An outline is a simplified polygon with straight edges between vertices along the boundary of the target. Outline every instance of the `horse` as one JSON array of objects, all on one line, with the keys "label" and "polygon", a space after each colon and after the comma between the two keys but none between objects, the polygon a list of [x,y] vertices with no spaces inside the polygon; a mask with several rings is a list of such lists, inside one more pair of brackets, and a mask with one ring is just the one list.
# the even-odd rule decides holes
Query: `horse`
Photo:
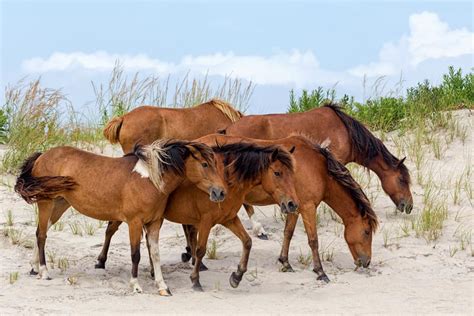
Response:
[{"label": "horse", "polygon": [[[120,158],[105,157],[67,146],[54,148],[42,153],[35,153],[24,162],[14,190],[28,203],[37,203],[38,209],[37,245],[32,263],[31,273],[41,279],[50,279],[46,265],[44,248],[49,227],[55,223],[71,205],[82,214],[99,220],[122,221],[128,223],[131,249],[132,269],[130,282],[134,292],[142,292],[137,277],[140,258],[140,243],[143,227],[146,231],[150,254],[153,261],[159,262],[159,232],[168,197],[181,183],[186,182],[190,187],[195,188],[216,205],[224,200],[226,192],[226,185],[217,170],[214,154],[210,147],[202,143],[177,140],[161,140],[147,146],[137,145],[132,153]],[[163,279],[154,278],[160,295],[171,295]],[[160,265],[154,264],[155,275],[161,276]]]},{"label": "horse", "polygon": [[[113,144],[119,143],[124,153],[126,154],[133,150],[134,143],[149,144],[158,139],[167,138],[174,138],[178,139],[191,140],[211,134],[221,130],[240,119],[244,115],[239,111],[235,110],[229,103],[217,99],[213,99],[205,103],[189,108],[164,108],[153,106],[141,106],[136,108],[124,115],[115,117],[108,122],[104,128],[103,133],[106,139]],[[268,239],[267,235],[261,225],[251,217],[254,215],[253,208],[245,206],[252,223],[252,229],[260,239]]]},{"label": "horse", "polygon": [[336,159],[344,164],[354,162],[373,171],[380,179],[383,190],[387,193],[400,212],[411,213],[413,206],[413,199],[410,190],[410,174],[404,163],[405,158],[400,160],[390,153],[381,140],[376,137],[360,122],[343,112],[340,106],[334,103],[329,103],[322,107],[313,109],[302,113],[255,115],[245,116],[220,132],[229,135],[265,139],[278,139],[286,137],[295,132],[304,134],[315,140],[322,141],[329,138],[331,142],[329,149]]},{"label": "horse", "polygon": [[[199,275],[202,259],[206,252],[207,242],[210,231],[214,225],[219,224],[223,225],[236,235],[242,242],[243,250],[241,258],[236,271],[231,274],[229,281],[232,287],[237,287],[247,269],[247,265],[252,244],[252,240],[243,226],[237,214],[243,203],[246,195],[254,188],[258,186],[275,201],[279,203],[283,213],[291,213],[297,211],[298,203],[294,186],[292,148],[288,151],[275,145],[260,146],[250,142],[243,142],[220,145],[216,140],[216,135],[209,135],[195,140],[213,146],[217,163],[222,165],[228,189],[225,201],[219,204],[208,203],[204,195],[198,190],[186,183],[181,184],[169,197],[164,215],[165,219],[173,222],[196,226],[198,233],[194,254],[196,261],[191,276],[193,290],[202,291]],[[98,260],[107,259],[106,254],[110,240],[122,222],[116,221],[110,223],[106,233],[106,240]],[[219,138],[224,136],[217,134]]]},{"label": "horse", "polygon": [[[371,260],[372,236],[378,225],[377,217],[359,184],[354,180],[345,166],[337,160],[327,148],[327,144],[318,145],[302,135],[293,135],[287,138],[276,140],[251,140],[260,146],[278,145],[287,148],[294,148],[293,157],[295,161],[295,168],[294,173],[296,194],[299,201],[298,213],[302,215],[304,226],[312,253],[314,272],[318,275],[317,280],[330,281],[323,269],[319,254],[316,217],[316,211],[319,204],[324,201],[339,215],[343,222],[345,228],[344,236],[356,266],[368,267]],[[293,271],[288,259],[288,255],[290,243],[298,217],[296,213],[288,213],[284,233],[284,239],[280,255],[278,259],[283,266],[282,271],[286,272]],[[245,198],[246,203],[254,205],[270,205],[275,203],[274,199],[259,188],[255,188]],[[185,233],[188,242],[187,251],[182,254],[182,260],[187,261],[192,255],[192,249],[195,244],[196,232],[192,226],[185,226]],[[236,142],[245,142],[250,140],[244,137],[216,137],[216,141],[221,144]]]}]

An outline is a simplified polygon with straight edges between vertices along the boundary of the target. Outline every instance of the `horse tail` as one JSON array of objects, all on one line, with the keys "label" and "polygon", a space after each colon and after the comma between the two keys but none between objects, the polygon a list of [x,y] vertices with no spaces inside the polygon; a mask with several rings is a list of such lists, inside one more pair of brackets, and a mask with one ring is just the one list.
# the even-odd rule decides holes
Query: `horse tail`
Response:
[{"label": "horse tail", "polygon": [[35,153],[26,159],[21,168],[20,174],[17,179],[14,189],[27,203],[31,204],[43,200],[48,200],[56,198],[61,193],[74,189],[78,184],[70,177],[66,176],[53,176],[35,177],[31,174],[36,161],[43,153]]},{"label": "horse tail", "polygon": [[108,141],[113,144],[118,143],[119,141],[119,136],[120,132],[123,122],[123,116],[117,116],[113,118],[107,123],[107,124],[104,129],[103,134]]}]

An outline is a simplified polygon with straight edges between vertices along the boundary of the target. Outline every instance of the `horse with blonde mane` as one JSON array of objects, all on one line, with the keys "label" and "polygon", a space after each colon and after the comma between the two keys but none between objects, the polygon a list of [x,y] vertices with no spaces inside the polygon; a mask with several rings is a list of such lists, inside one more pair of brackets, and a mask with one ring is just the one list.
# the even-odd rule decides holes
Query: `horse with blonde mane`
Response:
[{"label": "horse with blonde mane", "polygon": [[35,274],[42,279],[50,279],[46,265],[44,249],[48,230],[71,205],[82,214],[99,220],[122,221],[128,223],[131,249],[132,269],[130,282],[134,292],[142,292],[137,277],[140,258],[140,243],[143,227],[146,230],[150,256],[154,264],[155,281],[160,295],[171,295],[161,275],[159,248],[159,233],[168,197],[181,183],[186,182],[190,187],[195,188],[213,202],[223,202],[227,187],[217,171],[213,150],[203,143],[175,140],[162,140],[147,146],[137,145],[133,152],[120,158],[105,157],[70,147],[56,147],[44,153],[37,153],[28,158],[23,164],[14,189],[27,203],[38,203],[38,214],[37,243],[33,260],[31,274]]}]

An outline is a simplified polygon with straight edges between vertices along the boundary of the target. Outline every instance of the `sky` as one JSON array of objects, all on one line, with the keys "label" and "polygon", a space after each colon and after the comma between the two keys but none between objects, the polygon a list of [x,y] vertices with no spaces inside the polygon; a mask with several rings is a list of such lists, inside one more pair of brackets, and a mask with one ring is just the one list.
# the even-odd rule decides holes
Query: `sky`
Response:
[{"label": "sky", "polygon": [[25,77],[32,79],[40,77],[44,86],[63,89],[77,109],[87,106],[94,97],[91,81],[105,83],[116,60],[120,60],[127,73],[153,74],[163,77],[181,78],[187,73],[198,78],[208,73],[213,84],[219,84],[226,75],[251,81],[256,84],[248,113],[286,112],[289,90],[313,89],[319,86],[326,88],[336,87],[339,95],[351,94],[361,101],[374,95],[371,85],[378,77],[385,76],[387,94],[402,78],[405,88],[425,79],[438,83],[450,64],[466,72],[473,71],[474,61],[473,4],[469,1],[361,1],[199,1],[17,1],[0,0],[1,34],[1,86],[13,85]]}]

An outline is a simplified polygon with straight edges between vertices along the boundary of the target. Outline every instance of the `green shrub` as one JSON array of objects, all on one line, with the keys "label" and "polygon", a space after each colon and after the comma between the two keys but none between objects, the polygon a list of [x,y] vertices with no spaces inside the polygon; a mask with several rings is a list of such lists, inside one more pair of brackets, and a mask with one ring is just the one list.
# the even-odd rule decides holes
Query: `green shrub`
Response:
[{"label": "green shrub", "polygon": [[4,109],[0,109],[0,144],[5,144],[7,140],[7,118],[6,113],[2,110]]},{"label": "green shrub", "polygon": [[[390,131],[395,129],[412,128],[418,126],[421,120],[429,119],[435,126],[445,124],[447,120],[442,117],[444,111],[463,108],[472,108],[474,104],[474,74],[471,72],[463,76],[461,69],[456,70],[450,66],[447,74],[443,75],[443,82],[438,86],[433,86],[427,79],[415,87],[407,89],[405,97],[379,96],[362,103],[356,102],[353,97],[345,95],[337,101],[345,110],[349,114],[373,129],[377,130]],[[336,94],[334,89],[324,91],[321,87],[309,92],[303,89],[300,97],[295,97],[295,92],[291,89],[290,94],[289,113],[306,111],[322,105],[327,101],[334,101]],[[377,81],[377,87],[383,85],[380,77]],[[377,95],[381,94],[376,90]]]}]

